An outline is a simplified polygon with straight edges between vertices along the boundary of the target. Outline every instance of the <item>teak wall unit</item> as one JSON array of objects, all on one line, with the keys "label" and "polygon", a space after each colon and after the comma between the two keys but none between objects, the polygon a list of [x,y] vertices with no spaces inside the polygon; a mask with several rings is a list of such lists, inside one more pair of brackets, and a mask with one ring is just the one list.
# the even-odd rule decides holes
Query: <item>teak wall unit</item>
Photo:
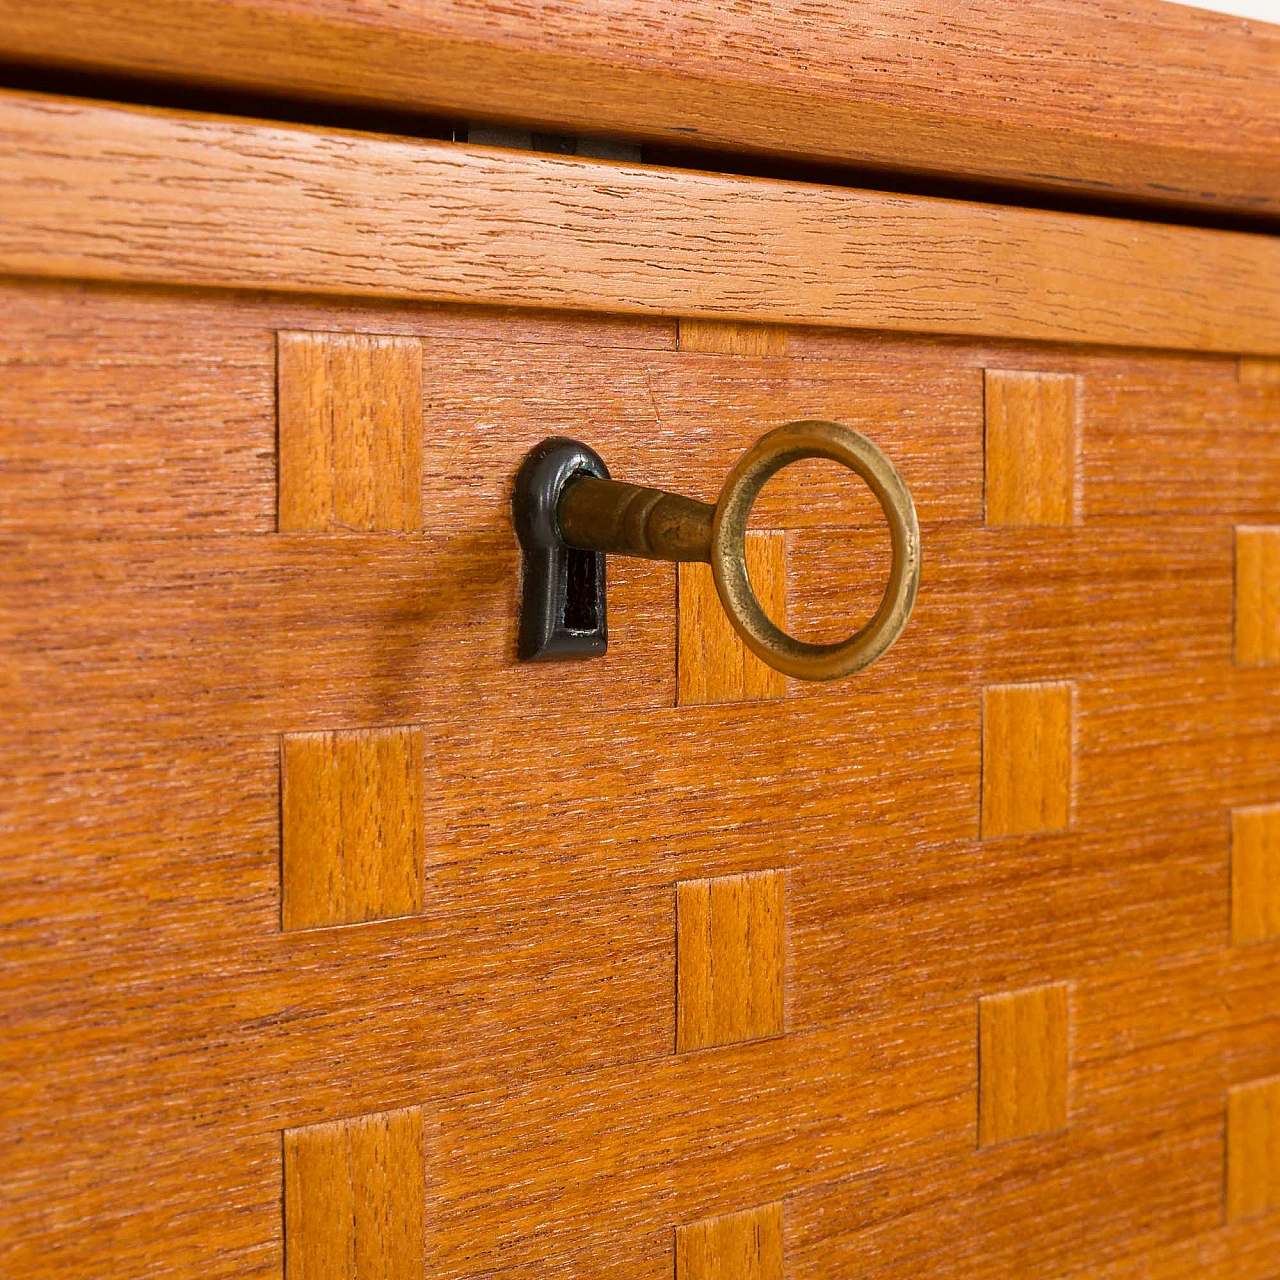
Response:
[{"label": "teak wall unit", "polygon": [[[1276,1280],[1280,1255],[1280,577],[1280,30],[1154,3],[1059,3],[820,7],[604,4],[497,12],[448,3],[88,3],[46,9],[0,0],[0,54],[25,86],[0,93],[0,633],[0,754],[2,1274],[90,1278],[805,1280],[903,1277]],[[511,480],[527,450],[549,434],[587,439],[620,475],[709,500],[737,456],[766,429],[807,417],[848,423],[885,449],[914,493],[924,558],[915,616],[884,659],[845,682],[810,685],[756,666],[722,616],[706,567],[609,558],[609,654],[571,663],[518,664],[519,556],[510,517]],[[876,604],[888,563],[880,510],[850,477],[811,461],[781,472],[759,502],[748,545],[757,592],[797,635],[833,640]],[[561,155],[155,105],[162,85],[259,94],[258,101],[422,113],[733,151],[717,171]],[[732,173],[759,157],[877,170],[879,190],[823,172]],[[985,185],[980,200],[922,188],[929,177]]]}]

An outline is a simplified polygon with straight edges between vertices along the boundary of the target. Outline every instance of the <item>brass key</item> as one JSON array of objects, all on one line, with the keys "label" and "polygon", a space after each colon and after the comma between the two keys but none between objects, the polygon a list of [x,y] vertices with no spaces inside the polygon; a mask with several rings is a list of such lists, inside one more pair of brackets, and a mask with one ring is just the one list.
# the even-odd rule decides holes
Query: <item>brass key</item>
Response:
[{"label": "brass key", "polygon": [[[600,457],[576,441],[550,439],[528,456],[517,479],[515,499],[516,525],[526,556],[520,656],[526,660],[605,651],[604,554],[626,554],[655,560],[709,562],[724,611],[747,646],[767,664],[788,675],[807,680],[833,680],[866,668],[887,650],[905,627],[914,605],[920,573],[919,529],[911,494],[887,455],[859,432],[832,422],[799,420],[766,433],[737,461],[714,504],[611,479]],[[763,610],[750,583],[745,556],[745,536],[752,506],[768,480],[785,466],[809,456],[831,459],[861,476],[877,498],[889,524],[893,559],[888,583],[876,613],[862,629],[840,642],[821,644],[798,640],[776,626]],[[584,607],[585,592],[593,593],[593,607]],[[600,557],[589,565],[583,557]]]}]

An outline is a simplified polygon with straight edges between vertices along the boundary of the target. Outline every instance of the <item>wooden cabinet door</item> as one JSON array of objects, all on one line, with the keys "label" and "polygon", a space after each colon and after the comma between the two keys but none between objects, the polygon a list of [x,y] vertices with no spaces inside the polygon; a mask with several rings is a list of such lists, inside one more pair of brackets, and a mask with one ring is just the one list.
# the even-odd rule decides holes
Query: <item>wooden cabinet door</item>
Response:
[{"label": "wooden cabinet door", "polygon": [[[11,161],[0,223],[0,394],[4,775],[4,1273],[29,1276],[713,1280],[852,1277],[1272,1277],[1280,1209],[1280,306],[1273,244],[1259,237],[947,204],[12,98],[0,105]],[[769,427],[812,416],[856,426],[890,454],[916,497],[925,564],[915,616],[898,644],[868,672],[828,686],[779,679],[742,652],[697,567],[610,559],[608,655],[528,666],[514,659],[520,564],[510,519],[511,480],[526,450],[552,433],[584,438],[619,476],[711,499],[736,456]],[[752,522],[757,590],[799,636],[834,639],[872,610],[887,571],[887,539],[875,503],[847,475],[807,462],[770,485]]]}]

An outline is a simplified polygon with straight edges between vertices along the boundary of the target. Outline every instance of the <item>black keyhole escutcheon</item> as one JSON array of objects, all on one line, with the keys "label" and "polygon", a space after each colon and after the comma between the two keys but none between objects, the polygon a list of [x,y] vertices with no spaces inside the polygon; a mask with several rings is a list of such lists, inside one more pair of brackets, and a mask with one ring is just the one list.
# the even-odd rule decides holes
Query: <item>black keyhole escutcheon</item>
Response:
[{"label": "black keyhole escutcheon", "polygon": [[521,661],[541,661],[602,655],[607,651],[606,554],[567,547],[561,539],[555,517],[565,483],[577,475],[609,480],[609,471],[595,451],[577,441],[554,436],[535,448],[526,457],[516,477],[513,495],[513,521],[523,552],[522,603],[517,655]]}]

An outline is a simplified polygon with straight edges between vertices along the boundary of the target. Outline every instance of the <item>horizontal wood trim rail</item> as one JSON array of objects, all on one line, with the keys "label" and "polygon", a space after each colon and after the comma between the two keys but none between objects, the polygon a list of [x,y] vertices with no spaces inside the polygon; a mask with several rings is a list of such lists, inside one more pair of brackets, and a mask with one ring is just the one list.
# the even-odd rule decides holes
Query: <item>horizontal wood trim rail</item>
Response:
[{"label": "horizontal wood trim rail", "polygon": [[920,0],[863,0],[855,7],[798,0],[758,0],[735,9],[713,0],[604,0],[568,5],[476,5],[470,0],[344,0],[165,0],[63,0],[55,6],[0,0],[0,58],[270,92],[282,95],[541,125],[563,132],[614,133],[636,138],[1186,205],[1280,214],[1280,27],[1148,0]]},{"label": "horizontal wood trim rail", "polygon": [[614,164],[10,94],[0,96],[0,271],[16,274],[505,304],[1229,352],[1280,353],[1280,238]]}]

